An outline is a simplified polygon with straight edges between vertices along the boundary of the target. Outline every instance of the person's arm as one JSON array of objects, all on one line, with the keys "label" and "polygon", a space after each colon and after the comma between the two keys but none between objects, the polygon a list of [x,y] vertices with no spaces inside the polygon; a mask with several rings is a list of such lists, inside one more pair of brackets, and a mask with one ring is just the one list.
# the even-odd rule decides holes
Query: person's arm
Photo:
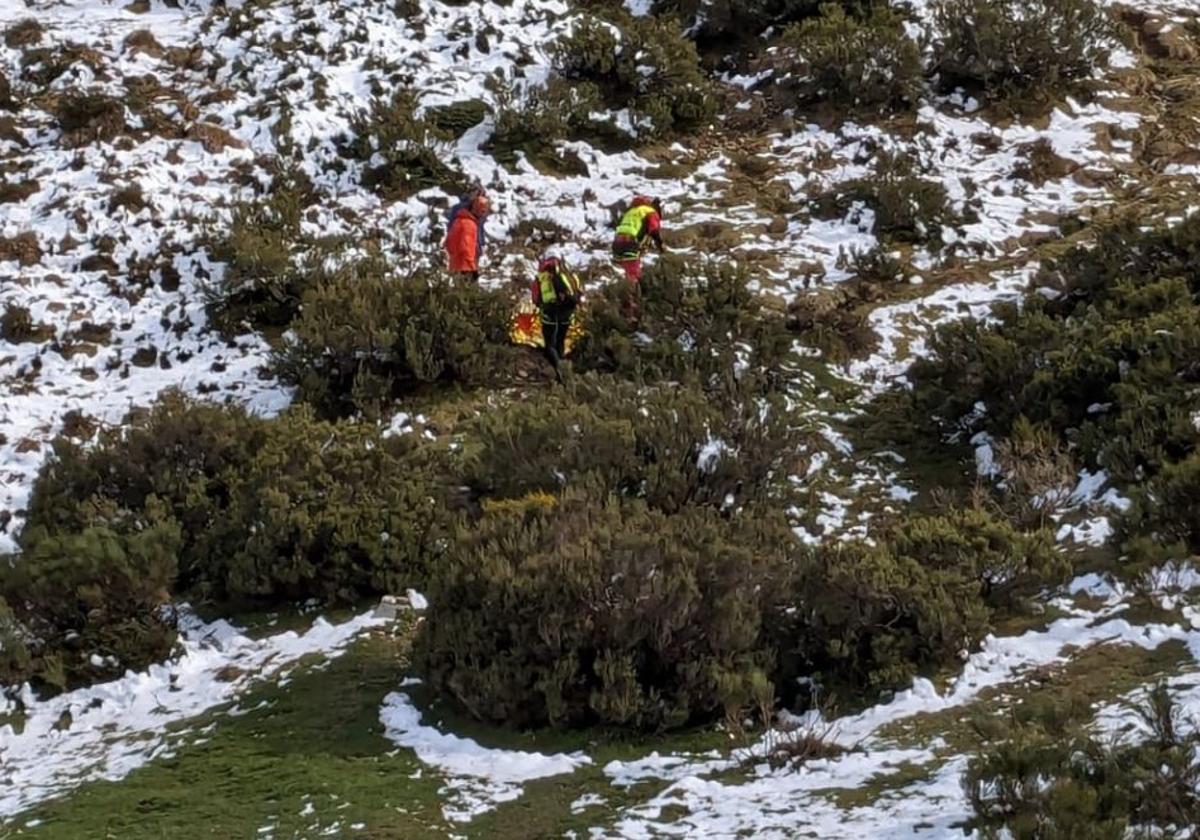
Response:
[{"label": "person's arm", "polygon": [[661,218],[658,213],[654,213],[647,218],[648,233],[654,242],[659,253],[663,253],[664,247],[661,232]]}]

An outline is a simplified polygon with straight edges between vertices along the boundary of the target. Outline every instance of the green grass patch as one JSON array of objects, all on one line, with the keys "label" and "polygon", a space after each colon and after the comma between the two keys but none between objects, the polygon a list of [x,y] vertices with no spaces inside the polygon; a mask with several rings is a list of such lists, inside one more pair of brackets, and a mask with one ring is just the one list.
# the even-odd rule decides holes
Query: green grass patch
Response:
[{"label": "green grass patch", "polygon": [[974,751],[982,745],[975,721],[1016,713],[1023,704],[1054,704],[1091,716],[1098,705],[1113,702],[1128,693],[1161,677],[1175,674],[1192,661],[1186,645],[1178,641],[1169,641],[1152,650],[1124,644],[1099,644],[1069,653],[1069,661],[1064,664],[1031,669],[1015,681],[984,690],[975,700],[962,706],[906,717],[883,727],[878,734],[884,740],[899,746],[922,746],[940,738],[946,744],[940,752],[945,755],[956,755]]},{"label": "green grass patch", "polygon": [[[341,657],[319,667],[313,661],[294,670],[286,685],[264,684],[251,689],[234,707],[248,712],[231,717],[226,706],[186,722],[172,733],[173,755],[140,768],[118,782],[89,782],[65,797],[35,807],[0,825],[0,836],[30,838],[253,838],[270,825],[272,837],[352,836],[358,838],[444,838],[452,835],[497,840],[552,836],[614,822],[619,809],[656,795],[669,784],[658,779],[627,788],[612,787],[602,769],[611,760],[635,760],[655,749],[664,754],[702,752],[730,745],[728,738],[712,729],[657,738],[636,738],[605,731],[524,733],[496,730],[439,708],[428,711],[425,720],[490,747],[548,752],[587,750],[595,762],[575,773],[529,782],[522,797],[464,824],[449,823],[442,814],[444,776],[385,738],[379,712],[383,699],[403,679],[411,633],[403,629],[395,635],[376,633],[362,639]],[[603,802],[573,814],[571,804],[589,792],[603,797]],[[423,705],[426,697],[414,689],[413,701]]]}]

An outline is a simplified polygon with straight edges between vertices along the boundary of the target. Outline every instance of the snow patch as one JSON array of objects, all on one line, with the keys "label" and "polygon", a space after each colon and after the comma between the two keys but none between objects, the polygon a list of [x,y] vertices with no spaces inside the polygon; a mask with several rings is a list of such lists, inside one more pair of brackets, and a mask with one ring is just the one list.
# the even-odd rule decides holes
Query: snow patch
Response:
[{"label": "snow patch", "polygon": [[525,781],[571,773],[580,767],[593,763],[592,759],[581,753],[544,755],[540,753],[486,748],[471,739],[454,735],[421,723],[421,713],[404,692],[393,692],[385,697],[379,717],[386,728],[385,736],[399,746],[411,749],[423,763],[437,769],[447,779],[447,786],[440,792],[444,795],[443,812],[448,821],[466,822],[502,803],[520,798]]}]

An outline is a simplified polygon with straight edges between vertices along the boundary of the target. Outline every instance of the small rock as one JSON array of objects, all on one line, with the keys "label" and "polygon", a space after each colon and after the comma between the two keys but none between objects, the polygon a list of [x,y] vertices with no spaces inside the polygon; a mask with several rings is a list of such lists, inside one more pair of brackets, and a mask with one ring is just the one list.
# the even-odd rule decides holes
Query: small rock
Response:
[{"label": "small rock", "polygon": [[29,267],[40,263],[43,253],[36,236],[32,231],[27,231],[10,238],[0,238],[0,262],[15,260],[23,267]]},{"label": "small rock", "polygon": [[398,619],[401,614],[409,612],[415,609],[407,596],[393,596],[389,595],[382,598],[380,603],[372,613],[375,618],[393,621]]},{"label": "small rock", "polygon": [[240,149],[246,148],[245,143],[214,123],[204,122],[196,122],[191,124],[186,133],[187,138],[201,143],[205,150],[211,154],[216,154],[230,147]]},{"label": "small rock", "polygon": [[118,273],[119,267],[115,261],[109,256],[102,254],[93,254],[83,259],[79,264],[80,271],[86,272],[101,271],[111,275]]},{"label": "small rock", "polygon": [[247,672],[243,669],[233,665],[225,665],[214,673],[214,679],[220,682],[233,682],[245,675]]},{"label": "small rock", "polygon": [[137,350],[133,355],[130,362],[135,366],[145,368],[151,367],[157,362],[158,356],[157,348],[153,347],[144,347]]},{"label": "small rock", "polygon": [[123,45],[125,50],[133,54],[144,53],[155,59],[163,57],[166,51],[151,32],[146,29],[140,29],[129,34],[125,39]]}]

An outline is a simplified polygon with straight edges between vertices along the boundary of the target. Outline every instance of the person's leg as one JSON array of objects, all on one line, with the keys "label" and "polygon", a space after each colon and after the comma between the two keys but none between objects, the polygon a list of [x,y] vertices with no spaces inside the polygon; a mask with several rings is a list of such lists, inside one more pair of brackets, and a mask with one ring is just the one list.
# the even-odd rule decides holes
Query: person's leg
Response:
[{"label": "person's leg", "polygon": [[548,351],[554,348],[555,336],[555,325],[550,307],[543,307],[540,312],[541,329],[543,338],[544,350]]},{"label": "person's leg", "polygon": [[558,316],[558,326],[556,332],[555,350],[560,359],[566,358],[566,340],[574,315],[574,311],[576,307],[574,303],[564,304]]},{"label": "person's leg", "polygon": [[642,264],[640,259],[627,260],[620,263],[624,271],[626,279],[631,283],[637,284],[640,280],[642,275]]},{"label": "person's leg", "polygon": [[561,357],[557,349],[559,325],[556,309],[553,305],[542,307],[541,314],[543,343],[544,343],[543,353],[552,366],[559,381],[563,381],[560,369],[560,361]]}]

